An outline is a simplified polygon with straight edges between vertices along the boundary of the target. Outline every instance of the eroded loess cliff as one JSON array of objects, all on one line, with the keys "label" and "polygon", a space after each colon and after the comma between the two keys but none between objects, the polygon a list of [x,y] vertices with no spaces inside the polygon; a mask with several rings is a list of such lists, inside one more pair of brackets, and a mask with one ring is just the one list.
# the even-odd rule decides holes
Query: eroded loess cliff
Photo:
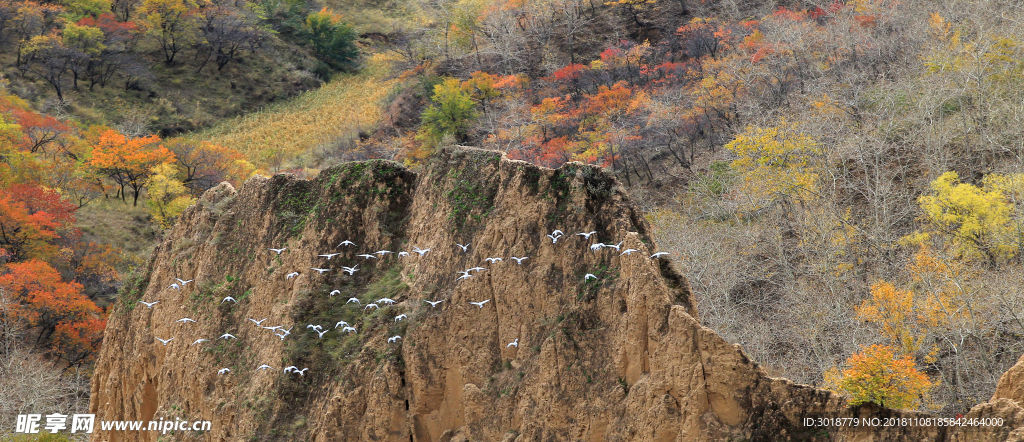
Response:
[{"label": "eroded loess cliff", "polygon": [[[99,419],[204,419],[213,421],[212,432],[163,435],[163,440],[470,441],[925,440],[1005,440],[1019,424],[1020,398],[1003,398],[976,408],[972,415],[1005,417],[1005,427],[967,432],[936,427],[806,428],[802,418],[916,416],[872,407],[851,408],[831,393],[769,377],[739,349],[700,325],[686,280],[665,260],[647,258],[657,249],[643,218],[609,176],[589,166],[569,164],[552,171],[472,148],[440,151],[420,175],[383,160],[346,164],[326,170],[309,182],[286,176],[251,179],[238,191],[225,184],[207,192],[181,219],[156,251],[143,276],[132,282],[111,316],[93,382],[92,409]],[[96,441],[156,440],[158,433],[96,433]],[[376,260],[355,256],[380,250],[411,251],[413,247],[432,249],[424,257],[387,254]],[[614,249],[590,250],[592,242],[620,243],[641,252],[621,257]],[[363,304],[388,296],[397,304],[369,311],[347,301],[354,296]],[[285,340],[249,321],[268,318],[260,325],[294,327]],[[490,268],[458,283],[456,272],[478,265]],[[344,319],[359,331],[344,335],[333,326]],[[180,290],[166,287],[176,278],[196,280]],[[310,368],[303,376],[281,372],[288,365]],[[330,330],[320,339],[306,324],[321,324]],[[568,233],[555,244],[545,236],[557,228]],[[339,267],[357,264],[360,270],[349,277]],[[174,322],[184,316],[197,320],[193,325]],[[483,264],[492,255],[506,259],[500,263]],[[316,255],[342,251],[330,261]],[[589,240],[572,234],[597,231]],[[509,256],[530,257],[518,266]],[[434,309],[424,300],[445,300]],[[321,276],[311,267],[333,268]],[[138,301],[160,301],[150,309]],[[348,239],[358,247],[337,247]],[[238,340],[215,338],[229,332]],[[287,247],[279,256],[267,249]],[[455,244],[471,244],[465,254]],[[164,346],[154,338],[175,339]],[[469,303],[490,299],[482,308]],[[201,337],[211,341],[188,345]],[[263,363],[274,368],[255,371]]]}]

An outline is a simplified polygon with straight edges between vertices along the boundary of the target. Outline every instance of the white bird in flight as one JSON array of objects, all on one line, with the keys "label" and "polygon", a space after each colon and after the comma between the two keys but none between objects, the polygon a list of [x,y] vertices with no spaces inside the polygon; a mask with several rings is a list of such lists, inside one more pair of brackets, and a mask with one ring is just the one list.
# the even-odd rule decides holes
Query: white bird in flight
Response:
[{"label": "white bird in flight", "polygon": [[329,293],[329,296],[333,297],[334,296],[342,293],[341,292],[341,291],[337,289],[335,289]]},{"label": "white bird in flight", "polygon": [[509,259],[515,260],[519,266],[520,265],[521,265],[523,260],[529,259],[529,257],[512,257]]},{"label": "white bird in flight", "polygon": [[138,302],[143,304],[148,308],[152,308],[152,306],[160,302],[160,301],[151,302],[147,302],[139,300],[141,301]]},{"label": "white bird in flight", "polygon": [[552,244],[555,244],[559,238],[559,236],[554,236],[549,234],[545,236],[547,236],[552,240]]},{"label": "white bird in flight", "polygon": [[315,268],[311,268],[311,270],[314,270],[318,272],[318,274],[323,274],[323,273],[331,271],[331,269]]},{"label": "white bird in flight", "polygon": [[266,327],[260,326],[260,328],[261,328],[273,331],[283,328],[283,326],[279,325],[277,326],[270,327]]},{"label": "white bird in flight", "polygon": [[183,323],[196,322],[196,321],[192,319],[187,317],[184,317],[180,319],[174,322],[178,323]]},{"label": "white bird in flight", "polygon": [[502,262],[502,258],[498,257],[490,257],[485,259],[488,263]]},{"label": "white bird in flight", "polygon": [[353,332],[357,332],[357,331],[354,327],[350,326],[345,326],[347,327],[342,328],[342,332],[345,333]]},{"label": "white bird in flight", "polygon": [[625,250],[618,256],[629,255],[630,255],[634,252],[638,252],[638,250],[629,248]]},{"label": "white bird in flight", "polygon": [[605,247],[609,247],[609,246],[603,243],[595,243],[590,246],[591,250],[596,252],[601,249]]},{"label": "white bird in flight", "polygon": [[318,331],[318,339],[322,338],[323,335],[329,331],[329,328],[328,330]]},{"label": "white bird in flight", "polygon": [[316,256],[320,257],[324,257],[328,259],[326,260],[329,260],[335,256],[340,255],[340,253],[331,253],[329,254],[321,254]]},{"label": "white bird in flight", "polygon": [[389,298],[385,297],[377,301],[379,303],[388,305],[392,305],[396,302],[393,300]]},{"label": "white bird in flight", "polygon": [[271,248],[268,250],[275,252],[276,252],[277,255],[280,255],[283,251],[287,250],[287,246],[286,248],[282,248],[278,249]]},{"label": "white bird in flight", "polygon": [[302,376],[304,376],[304,373],[310,368],[306,367],[301,370],[295,370],[292,372],[300,374]]},{"label": "white bird in flight", "polygon": [[309,324],[308,326],[307,324],[307,329],[315,329],[313,330],[318,331],[322,330],[322,326],[321,325]]},{"label": "white bird in flight", "polygon": [[178,278],[174,278],[180,283],[181,287],[183,287],[189,283],[195,281],[193,280],[183,280]]},{"label": "white bird in flight", "polygon": [[394,336],[389,338],[388,341],[390,343],[397,342],[400,338],[401,340],[401,336],[397,335]]},{"label": "white bird in flight", "polygon": [[589,237],[596,233],[596,231],[590,231],[592,232],[581,233],[577,233],[576,236],[582,236],[586,239],[587,239],[591,238]]},{"label": "white bird in flight", "polygon": [[261,326],[261,323],[267,320],[269,318],[265,318],[263,319],[258,321],[252,318],[248,318],[248,319],[258,326]]},{"label": "white bird in flight", "polygon": [[434,301],[427,301],[425,300],[426,303],[430,304],[432,308],[436,307],[439,304],[444,302],[444,300]]},{"label": "white bird in flight", "polygon": [[289,366],[285,368],[284,369],[284,373],[288,373],[292,371],[293,370],[298,370],[298,367],[296,366]]},{"label": "white bird in flight", "polygon": [[416,254],[417,252],[421,257],[431,250],[430,248],[424,249],[419,249],[418,247],[414,247],[413,250]]},{"label": "white bird in flight", "polygon": [[228,333],[225,333],[218,338],[221,339],[237,339],[235,336]]},{"label": "white bird in flight", "polygon": [[399,258],[400,257],[405,257],[409,256],[409,253],[405,251],[402,251],[398,253]]},{"label": "white bird in flight", "polygon": [[457,281],[474,277],[474,276],[467,273],[468,274],[464,274],[458,278],[457,277]]},{"label": "white bird in flight", "polygon": [[483,305],[490,301],[490,299],[487,300],[479,302],[470,302],[470,304],[477,306],[482,309]]},{"label": "white bird in flight", "polygon": [[371,307],[376,308],[374,309],[379,309],[379,306],[375,303],[369,303],[371,304],[367,304],[364,308],[364,310],[368,309]]},{"label": "white bird in flight", "polygon": [[336,247],[347,246],[356,246],[356,244],[348,240],[346,240],[342,242]]},{"label": "white bird in flight", "polygon": [[513,346],[518,348],[518,338],[515,339],[515,340],[509,343],[506,347],[506,348],[510,347],[514,347]]},{"label": "white bird in flight", "polygon": [[207,339],[199,338],[201,339],[198,339],[191,344],[189,345],[194,345],[199,343],[206,342],[209,340]]},{"label": "white bird in flight", "polygon": [[221,303],[222,304],[225,302],[230,301],[237,304],[237,302],[234,297],[228,296],[224,298]]},{"label": "white bird in flight", "polygon": [[263,364],[256,369],[256,371],[267,369],[272,369],[272,367],[266,364]]},{"label": "white bird in flight", "polygon": [[275,333],[274,336],[278,337],[283,341],[287,335],[286,333],[279,334]]},{"label": "white bird in flight", "polygon": [[396,316],[394,320],[395,323],[404,319],[407,319],[407,315],[405,314],[401,314],[397,316]]},{"label": "white bird in flight", "polygon": [[335,326],[335,329],[343,325],[346,326],[351,325],[345,321],[341,320],[343,321],[338,321]]},{"label": "white bird in flight", "polygon": [[352,267],[348,267],[342,266],[342,271],[346,273],[351,276],[352,275],[358,270],[358,265]]},{"label": "white bird in flight", "polygon": [[659,252],[652,254],[649,258],[653,259],[664,255],[668,255],[671,253],[667,252]]},{"label": "white bird in flight", "polygon": [[467,270],[469,271],[480,271],[487,270],[489,269],[485,268],[477,266],[478,267],[474,267]]},{"label": "white bird in flight", "polygon": [[292,278],[300,275],[300,273],[298,272],[291,272],[286,275],[286,280],[290,280]]},{"label": "white bird in flight", "polygon": [[361,305],[361,304],[360,300],[354,297],[350,297],[346,303],[347,304],[354,302],[358,304],[356,305]]},{"label": "white bird in flight", "polygon": [[176,283],[173,283],[167,287],[169,288],[173,288],[179,291],[181,290],[181,287]]},{"label": "white bird in flight", "polygon": [[169,342],[173,340],[174,339],[173,337],[171,338],[166,340],[158,338],[155,338],[166,346]]},{"label": "white bird in flight", "polygon": [[357,255],[357,257],[361,257],[365,259],[377,259],[377,257],[373,255],[367,254],[359,254],[361,255]]},{"label": "white bird in flight", "polygon": [[603,247],[615,248],[616,251],[620,251],[619,250],[624,241],[620,241],[618,244],[612,245],[606,245]]},{"label": "white bird in flight", "polygon": [[590,279],[597,279],[597,277],[593,274],[588,273],[587,275],[586,273],[584,280],[586,281]]},{"label": "white bird in flight", "polygon": [[219,370],[218,371],[218,375],[221,375],[229,372],[232,370],[229,368],[223,368]]},{"label": "white bird in flight", "polygon": [[553,231],[552,234],[553,235],[560,237],[564,235],[564,232],[560,230],[557,229]]},{"label": "white bird in flight", "polygon": [[463,252],[466,252],[471,243],[467,243],[466,245],[459,244],[457,243],[456,245],[461,248]]},{"label": "white bird in flight", "polygon": [[385,254],[394,253],[394,252],[387,250],[381,250],[374,253],[382,257]]}]

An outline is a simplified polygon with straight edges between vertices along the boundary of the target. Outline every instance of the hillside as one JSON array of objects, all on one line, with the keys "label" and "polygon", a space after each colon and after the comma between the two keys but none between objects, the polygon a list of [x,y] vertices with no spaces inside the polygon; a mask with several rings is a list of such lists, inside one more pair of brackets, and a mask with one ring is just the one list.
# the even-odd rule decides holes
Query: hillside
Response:
[{"label": "hillside", "polygon": [[[454,441],[487,440],[1001,440],[1019,424],[1020,405],[1012,399],[977,407],[969,416],[1005,417],[1006,426],[970,434],[935,426],[813,429],[801,426],[804,417],[921,417],[925,415],[866,407],[845,407],[845,400],[828,392],[772,378],[734,346],[700,324],[688,283],[667,260],[646,257],[658,249],[649,226],[611,175],[575,162],[550,170],[476,149],[444,149],[419,173],[380,160],[330,167],[308,182],[285,175],[253,178],[238,190],[224,184],[205,193],[198,204],[188,209],[157,249],[144,274],[124,292],[110,318],[92,385],[91,413],[125,419],[210,419],[214,429],[202,435],[174,434],[174,440],[326,440]],[[354,255],[379,250],[407,250],[430,247],[426,255],[365,260]],[[364,304],[388,296],[396,304],[369,311],[346,302],[352,296]],[[543,236],[558,228],[568,233],[596,231],[590,240],[567,235],[555,244]],[[598,241],[640,250],[631,255],[587,248]],[[248,321],[250,317],[291,329],[284,339]],[[141,435],[95,434],[93,440],[156,440],[144,431]],[[490,269],[457,283],[457,271],[477,264]],[[485,257],[529,256],[519,266],[508,260],[487,265]],[[343,319],[358,331],[345,335],[329,325]],[[196,280],[179,291],[166,287],[175,277]],[[281,373],[287,364],[310,369],[302,376]],[[323,324],[329,330],[320,338],[306,324]],[[357,264],[360,269],[350,277],[337,270]],[[197,320],[194,324],[175,324],[183,315]],[[333,271],[318,276],[311,267],[328,267]],[[236,335],[238,340],[216,340],[223,332]],[[343,240],[355,241],[356,247],[338,249]],[[330,262],[316,255],[341,252]],[[432,309],[424,300],[445,301]],[[150,309],[138,301],[160,302]],[[277,256],[269,248],[288,248]],[[229,294],[239,302],[221,302]],[[465,254],[455,244],[469,244]],[[200,337],[211,341],[188,345]],[[154,339],[175,339],[164,345]]]}]

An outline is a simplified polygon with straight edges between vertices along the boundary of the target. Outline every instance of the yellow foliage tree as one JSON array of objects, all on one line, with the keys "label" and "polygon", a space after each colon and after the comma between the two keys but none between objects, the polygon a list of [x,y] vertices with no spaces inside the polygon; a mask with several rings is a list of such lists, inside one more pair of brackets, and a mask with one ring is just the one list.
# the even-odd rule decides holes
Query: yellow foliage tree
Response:
[{"label": "yellow foliage tree", "polygon": [[724,147],[738,156],[730,165],[743,177],[742,189],[756,207],[764,205],[783,196],[794,196],[806,190],[814,190],[818,175],[816,171],[817,162],[823,153],[820,145],[811,137],[798,131],[793,124],[783,120],[776,126],[767,128],[756,126],[750,126]]},{"label": "yellow foliage tree", "polygon": [[[871,286],[872,297],[855,308],[859,319],[879,325],[881,334],[900,350],[900,354],[915,355],[931,337],[944,335],[972,319],[973,310],[967,301],[970,295],[963,291],[972,275],[964,266],[955,261],[949,261],[938,256],[927,246],[921,248],[907,267],[914,283],[910,289],[902,290],[885,281],[879,281]],[[923,356],[927,363],[935,362],[935,356],[940,350],[935,344]]]},{"label": "yellow foliage tree", "polygon": [[899,290],[889,283],[884,281],[880,281],[871,286],[872,298],[864,301],[861,305],[855,308],[859,319],[880,324],[881,333],[894,344],[899,346],[900,354],[913,354],[919,349],[925,336],[916,328],[918,315],[916,311],[913,292],[908,290]]},{"label": "yellow foliage tree", "polygon": [[842,371],[842,375],[837,384],[838,389],[851,397],[850,404],[855,405],[874,403],[881,406],[900,409],[917,408],[921,403],[921,399],[926,397],[933,384],[926,375],[916,369],[913,359],[908,355],[899,356],[893,347],[878,345],[872,345],[853,355],[847,360],[848,368]]},{"label": "yellow foliage tree", "polygon": [[148,195],[147,205],[154,222],[165,228],[169,228],[178,215],[188,207],[196,202],[196,198],[190,196],[186,187],[177,177],[178,171],[176,167],[168,162],[154,167],[152,174],[147,183]]},{"label": "yellow foliage tree", "polygon": [[927,229],[904,238],[904,243],[921,244],[937,235],[950,239],[954,248],[960,257],[981,260],[993,265],[998,262],[1019,256],[1024,238],[1021,224],[1018,219],[1015,201],[1024,186],[1024,176],[1019,174],[1009,175],[990,174],[984,178],[982,187],[960,182],[956,172],[946,172],[931,183],[932,194],[921,196],[918,201],[928,223]]}]

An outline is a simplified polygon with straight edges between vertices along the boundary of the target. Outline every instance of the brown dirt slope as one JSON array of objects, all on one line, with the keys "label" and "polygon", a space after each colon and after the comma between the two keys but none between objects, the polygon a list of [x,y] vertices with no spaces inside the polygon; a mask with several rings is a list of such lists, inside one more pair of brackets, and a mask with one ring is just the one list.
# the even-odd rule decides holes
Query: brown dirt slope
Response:
[{"label": "brown dirt slope", "polygon": [[[285,175],[250,180],[238,191],[225,184],[209,191],[187,211],[156,251],[144,274],[128,285],[111,317],[93,382],[92,409],[99,419],[207,419],[213,422],[212,432],[163,434],[161,440],[471,441],[587,441],[822,440],[852,441],[941,440],[1005,440],[1021,421],[1018,401],[1004,398],[977,408],[971,415],[1005,417],[1005,427],[969,432],[936,427],[809,428],[802,425],[804,417],[923,417],[915,414],[869,407],[850,407],[831,393],[769,377],[737,347],[699,324],[687,282],[667,261],[647,258],[657,249],[646,222],[611,177],[586,165],[568,164],[555,171],[505,159],[492,152],[457,147],[440,152],[420,175],[383,160],[343,164],[305,182]],[[93,440],[156,441],[159,433],[100,433]],[[354,256],[379,250],[412,251],[413,246],[432,250],[423,257],[386,254],[379,260]],[[354,296],[363,304],[388,296],[397,304],[368,311],[346,301]],[[641,251],[624,257],[611,248],[593,252],[586,246],[599,241]],[[284,340],[248,320],[268,318],[261,325],[293,327]],[[490,268],[456,283],[457,271],[478,265]],[[195,280],[180,291],[168,287],[175,277]],[[333,326],[342,319],[359,330],[345,335]],[[568,233],[554,245],[545,235],[557,228]],[[320,339],[306,324],[321,324],[331,330]],[[281,372],[288,365],[310,368],[303,376]],[[360,269],[351,277],[338,270],[357,264]],[[343,252],[329,261],[316,255],[336,251]],[[272,247],[289,247],[280,257],[267,250]],[[161,301],[149,310],[137,300]],[[572,234],[597,231],[589,241]],[[174,322],[184,316],[197,320],[193,325]],[[502,263],[484,263],[489,256],[503,257]],[[347,238],[359,247],[336,247]],[[529,256],[519,266],[509,256]],[[445,300],[434,309],[423,300]],[[472,243],[465,254],[454,244]],[[311,267],[334,269],[320,276]],[[468,303],[490,299],[481,309]],[[226,332],[239,339],[215,339]],[[175,339],[164,346],[154,338]],[[220,300],[230,294],[238,304]],[[211,340],[190,346],[198,337]],[[273,369],[255,371],[263,363]]]}]

